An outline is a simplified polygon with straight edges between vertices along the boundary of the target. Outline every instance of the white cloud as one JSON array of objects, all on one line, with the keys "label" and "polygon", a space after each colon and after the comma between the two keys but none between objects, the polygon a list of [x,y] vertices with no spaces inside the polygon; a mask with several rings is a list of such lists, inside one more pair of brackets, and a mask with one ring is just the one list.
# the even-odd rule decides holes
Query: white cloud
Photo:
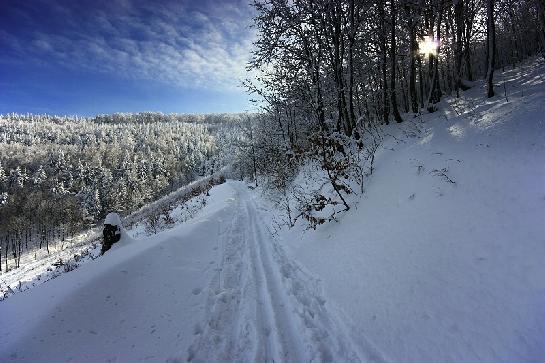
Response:
[{"label": "white cloud", "polygon": [[[60,15],[71,18],[61,33],[47,32],[39,28],[30,34],[31,39],[22,40],[0,29],[0,36],[19,58],[23,57],[27,60],[38,59],[72,68],[79,68],[95,72],[104,72],[135,79],[156,80],[175,85],[215,89],[235,89],[244,77],[253,35],[252,30],[248,28],[252,11],[244,1],[227,4],[221,3],[203,5],[197,9],[177,1],[152,5],[148,3],[136,5],[130,1],[118,1],[101,10],[94,10],[82,16],[77,8],[56,6],[55,10]],[[32,48],[22,46],[24,42],[32,44]]]}]

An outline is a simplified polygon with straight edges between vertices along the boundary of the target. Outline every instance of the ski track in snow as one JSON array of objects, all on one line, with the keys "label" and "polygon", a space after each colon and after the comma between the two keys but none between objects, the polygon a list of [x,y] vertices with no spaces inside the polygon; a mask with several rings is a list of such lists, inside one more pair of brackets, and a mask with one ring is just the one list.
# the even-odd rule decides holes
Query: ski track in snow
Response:
[{"label": "ski track in snow", "polygon": [[274,240],[261,219],[255,204],[250,198],[245,186],[239,183],[230,183],[236,190],[237,199],[231,201],[234,205],[234,213],[230,225],[221,235],[224,250],[222,263],[215,278],[209,287],[210,293],[207,304],[206,320],[196,339],[188,351],[188,360],[197,362],[216,361],[239,361],[282,362],[317,361],[322,362],[339,361],[359,362],[363,360],[383,361],[382,357],[375,352],[369,344],[356,345],[349,336],[348,330],[335,314],[329,312],[326,302],[319,293],[319,283],[287,258],[279,244]]}]

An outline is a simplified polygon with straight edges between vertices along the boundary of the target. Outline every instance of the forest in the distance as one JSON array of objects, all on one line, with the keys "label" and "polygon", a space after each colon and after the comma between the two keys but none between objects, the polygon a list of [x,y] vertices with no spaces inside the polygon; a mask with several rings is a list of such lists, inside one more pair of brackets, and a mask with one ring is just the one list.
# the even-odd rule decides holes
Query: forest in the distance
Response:
[{"label": "forest in the distance", "polygon": [[0,221],[1,250],[4,270],[17,266],[23,253],[43,248],[49,251],[50,244],[61,243],[101,221],[108,212],[113,211],[126,215],[197,178],[213,174],[227,163],[234,137],[242,122],[252,116],[240,114],[217,114],[199,115],[149,113],[100,115],[95,117],[68,117],[10,114],[0,116]]}]

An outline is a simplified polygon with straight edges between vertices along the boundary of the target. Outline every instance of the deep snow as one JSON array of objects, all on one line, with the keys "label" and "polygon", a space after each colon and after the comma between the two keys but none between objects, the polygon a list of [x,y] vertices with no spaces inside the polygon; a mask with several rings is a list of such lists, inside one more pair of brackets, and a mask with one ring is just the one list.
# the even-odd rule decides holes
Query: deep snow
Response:
[{"label": "deep snow", "polygon": [[[91,262],[100,256],[101,247],[100,243],[102,236],[101,227],[96,227],[68,239],[63,243],[56,243],[50,246],[49,253],[44,248],[22,255],[19,268],[13,268],[6,272],[0,272],[0,301],[7,298],[16,293],[22,292],[49,281],[84,264]],[[125,228],[131,237],[138,239],[146,237],[192,219],[196,214],[207,202],[207,196],[203,193],[185,201],[185,197],[196,189],[206,184],[213,178],[220,176],[226,169],[222,169],[214,175],[202,178],[180,188],[124,218],[122,222]],[[154,229],[149,229],[146,220],[151,213],[159,213],[161,217]],[[167,224],[163,217],[166,212],[169,216],[172,224]]]},{"label": "deep snow", "polygon": [[[256,191],[234,180],[213,188],[207,205],[192,219],[168,231],[143,239],[124,238],[120,246],[106,255],[52,281],[0,302],[0,315],[4,329],[0,333],[0,361],[173,361],[264,361],[523,362],[542,361],[545,357],[545,72],[543,60],[530,65],[498,75],[498,96],[488,100],[479,82],[459,100],[450,98],[442,102],[439,112],[388,126],[386,139],[376,158],[375,171],[367,180],[364,194],[350,197],[356,205],[336,221],[308,231],[303,224],[276,232],[273,220],[278,212]],[[506,82],[509,102],[502,96],[501,82]]]}]

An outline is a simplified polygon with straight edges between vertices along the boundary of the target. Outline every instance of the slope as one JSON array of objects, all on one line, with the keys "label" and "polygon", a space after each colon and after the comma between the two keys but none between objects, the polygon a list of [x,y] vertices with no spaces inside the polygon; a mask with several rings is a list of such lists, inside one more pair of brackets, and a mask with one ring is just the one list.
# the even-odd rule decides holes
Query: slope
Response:
[{"label": "slope", "polygon": [[356,336],[363,336],[372,341],[386,359],[398,362],[439,361],[443,362],[472,361],[498,362],[541,361],[545,354],[545,68],[543,60],[497,75],[506,86],[508,102],[503,93],[486,100],[483,84],[478,83],[459,100],[449,98],[439,106],[442,111],[386,128],[394,136],[387,139],[376,159],[376,171],[368,180],[365,194],[339,223],[331,223],[314,231],[303,231],[301,226],[283,233],[283,242],[290,254],[323,282],[326,297],[338,304],[357,331]]}]

